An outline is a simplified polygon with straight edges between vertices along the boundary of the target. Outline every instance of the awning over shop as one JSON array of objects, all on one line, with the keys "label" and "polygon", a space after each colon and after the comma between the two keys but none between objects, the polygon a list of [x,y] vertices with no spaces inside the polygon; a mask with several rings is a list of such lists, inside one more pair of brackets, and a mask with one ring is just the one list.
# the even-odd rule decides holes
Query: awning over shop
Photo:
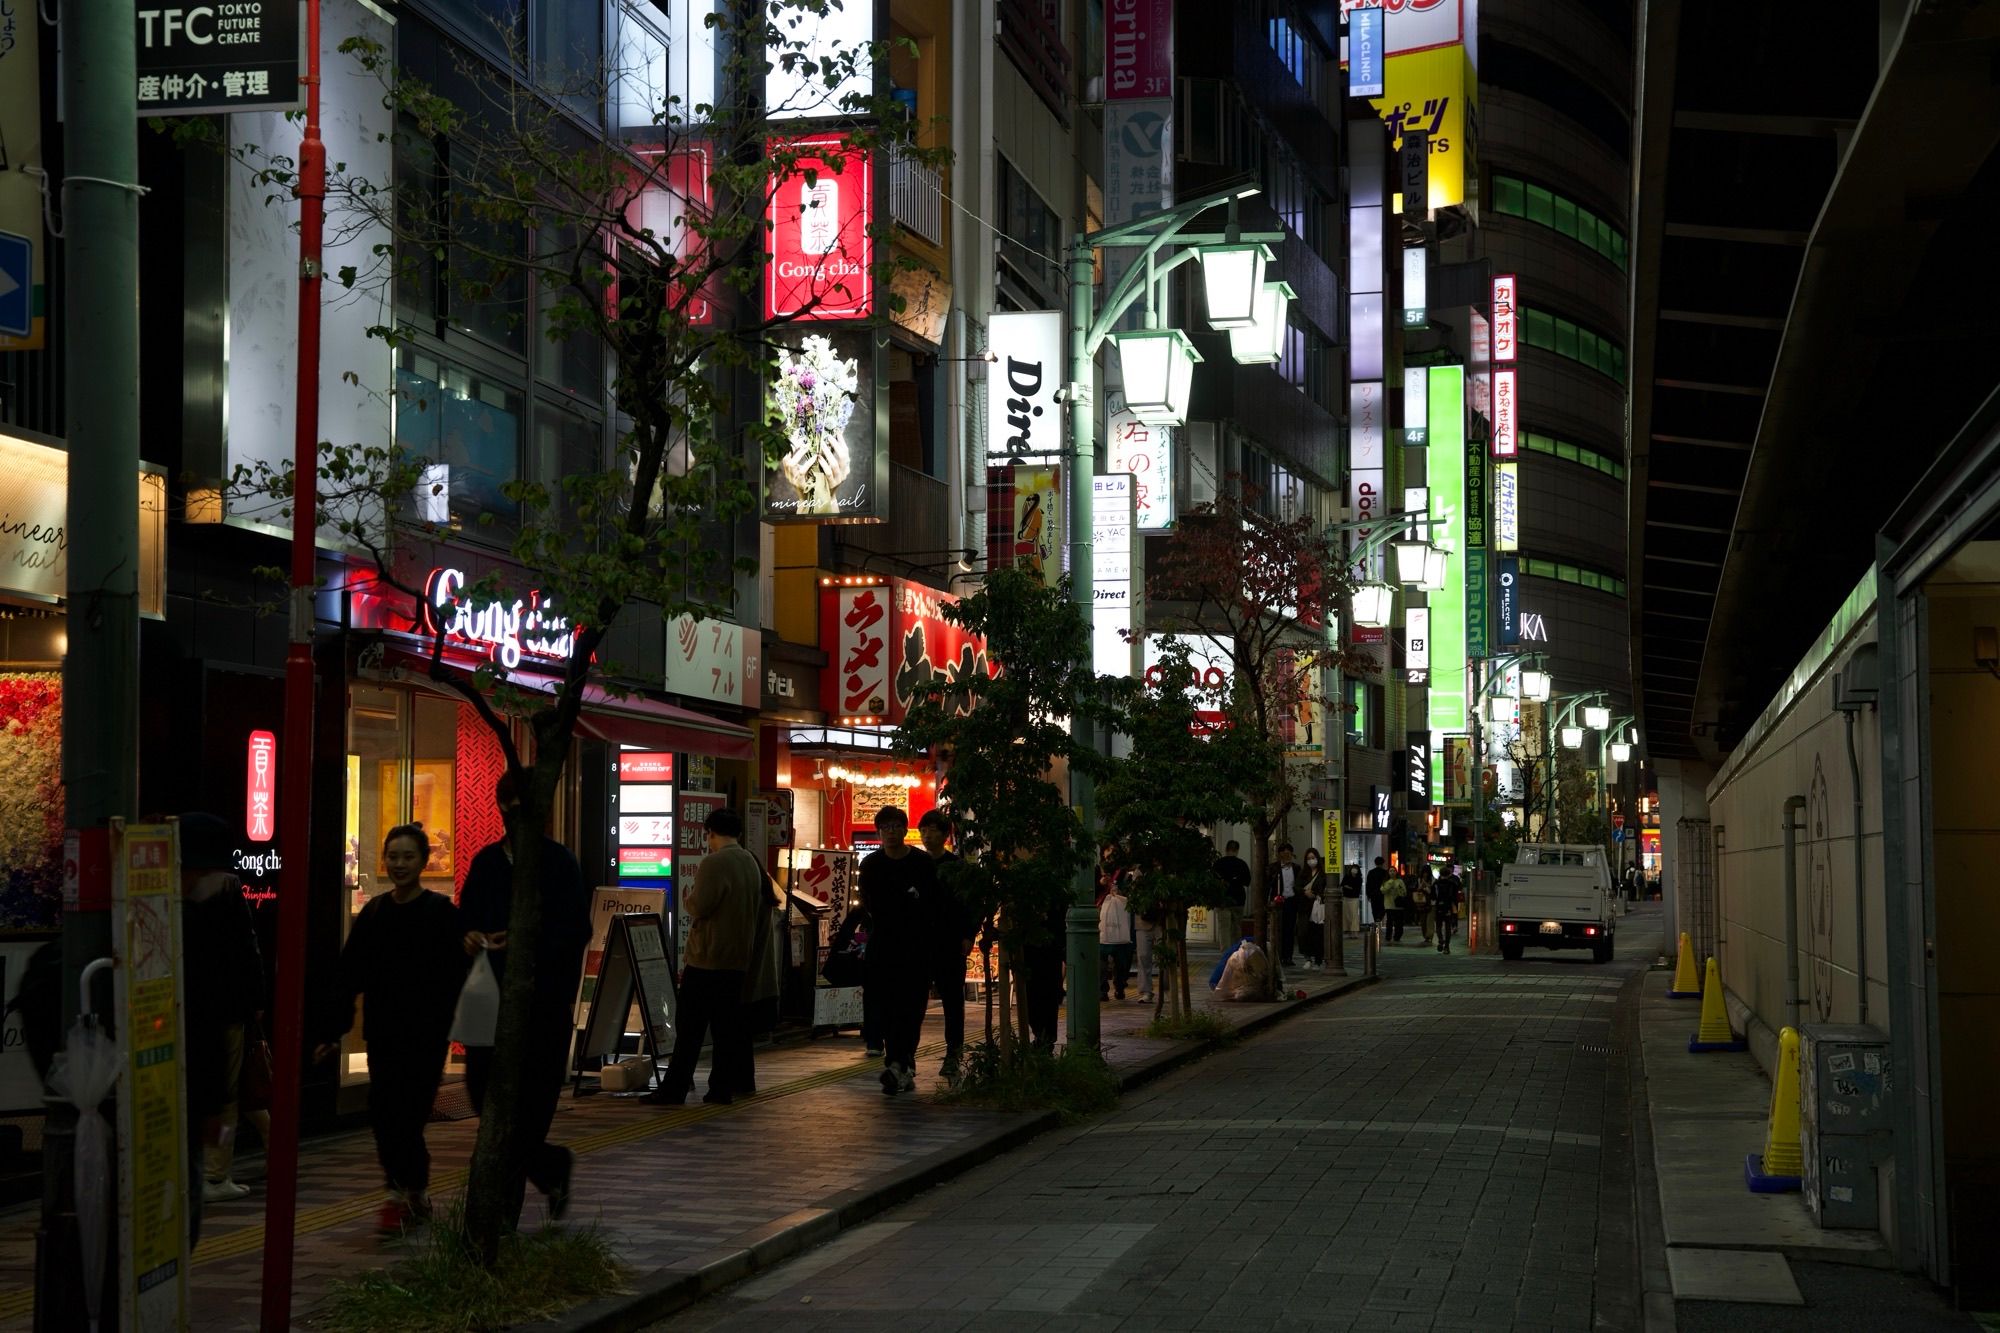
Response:
[{"label": "awning over shop", "polygon": [[[634,693],[621,698],[597,684],[586,684],[577,733],[604,742],[750,762],[756,759],[755,739],[750,730],[739,725]],[[386,653],[377,675],[458,698],[457,692],[430,677],[430,661],[418,651],[392,647]],[[515,672],[507,682],[521,689],[553,694],[560,682],[552,676]],[[445,668],[469,684],[474,671],[449,662]]]}]

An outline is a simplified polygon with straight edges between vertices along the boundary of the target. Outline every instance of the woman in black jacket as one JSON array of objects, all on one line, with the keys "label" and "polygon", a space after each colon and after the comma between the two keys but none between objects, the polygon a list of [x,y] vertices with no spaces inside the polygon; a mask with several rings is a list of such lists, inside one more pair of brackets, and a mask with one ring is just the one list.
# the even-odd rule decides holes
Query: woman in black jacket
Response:
[{"label": "woman in black jacket", "polygon": [[352,1027],[356,997],[366,996],[362,1022],[369,1072],[368,1113],[390,1197],[381,1210],[378,1226],[387,1235],[428,1217],[430,1158],[423,1134],[442,1078],[458,998],[465,980],[471,947],[458,907],[448,897],[425,890],[420,880],[430,853],[429,839],[419,823],[393,827],[384,841],[383,856],[392,884],[391,891],[372,898],[355,918],[340,958],[338,998],[315,1056],[322,1060],[336,1053],[341,1036]]}]

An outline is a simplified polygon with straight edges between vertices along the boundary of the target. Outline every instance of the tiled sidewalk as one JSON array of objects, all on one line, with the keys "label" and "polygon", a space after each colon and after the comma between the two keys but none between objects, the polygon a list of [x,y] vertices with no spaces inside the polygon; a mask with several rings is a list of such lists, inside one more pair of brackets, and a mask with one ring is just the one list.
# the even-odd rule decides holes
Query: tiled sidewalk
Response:
[{"label": "tiled sidewalk", "polygon": [[[600,1225],[633,1268],[644,1272],[711,1250],[725,1241],[945,1149],[988,1135],[1009,1116],[941,1105],[929,1096],[884,1099],[874,1078],[880,1062],[865,1058],[857,1035],[847,1035],[758,1051],[759,1095],[729,1107],[652,1108],[626,1096],[563,1097],[551,1136],[579,1154],[571,1220]],[[371,1137],[363,1131],[307,1143],[301,1165],[294,1303],[297,1327],[310,1327],[310,1311],[334,1279],[394,1261],[399,1247],[376,1238],[372,1220],[382,1197]],[[216,1333],[255,1328],[262,1256],[262,1189],[241,1202],[209,1207],[191,1278],[192,1326]],[[35,1212],[24,1208],[0,1217],[0,1331],[31,1327]],[[1133,1068],[1176,1045],[1136,1035],[1152,1015],[1151,1005],[1113,1002],[1103,1006],[1103,1046],[1114,1067]],[[466,1120],[429,1125],[436,1194],[461,1187],[478,1123]],[[937,1091],[941,1033],[933,1011],[920,1055],[920,1091]],[[1320,972],[1288,977],[1288,988],[1319,994],[1343,980]],[[1206,1002],[1206,976],[1215,956],[1190,958],[1197,1003]],[[1217,1010],[1239,1025],[1277,1006],[1228,1004]],[[967,1004],[969,1036],[981,1030],[983,1009]],[[524,1222],[540,1221],[540,1202],[532,1198]],[[1358,952],[1350,947],[1349,969],[1359,975]]]}]

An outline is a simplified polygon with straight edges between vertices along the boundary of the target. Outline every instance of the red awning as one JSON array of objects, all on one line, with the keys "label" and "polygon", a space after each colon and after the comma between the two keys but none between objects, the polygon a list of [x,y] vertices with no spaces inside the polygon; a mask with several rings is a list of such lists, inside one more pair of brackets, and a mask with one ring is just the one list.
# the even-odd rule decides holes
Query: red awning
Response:
[{"label": "red awning", "polygon": [[[584,704],[577,723],[577,733],[603,742],[744,761],[755,761],[756,747],[753,733],[742,726],[634,693],[620,699],[596,684],[585,684]],[[400,648],[388,648],[379,675],[458,697],[455,692],[429,677],[430,660],[419,652]],[[516,671],[508,679],[517,688],[552,693],[559,683],[554,677]],[[452,662],[445,668],[469,683],[473,673]]]}]

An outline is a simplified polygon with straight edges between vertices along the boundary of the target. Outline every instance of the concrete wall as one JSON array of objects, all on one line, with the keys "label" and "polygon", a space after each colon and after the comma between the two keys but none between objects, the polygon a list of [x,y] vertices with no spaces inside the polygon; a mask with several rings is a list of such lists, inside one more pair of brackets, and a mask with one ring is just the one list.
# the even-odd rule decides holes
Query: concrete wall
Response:
[{"label": "concrete wall", "polygon": [[[1776,1029],[1788,1024],[1783,805],[1794,794],[1807,801],[1797,842],[1795,923],[1801,1022],[1861,1022],[1861,978],[1865,971],[1870,1022],[1887,1029],[1887,956],[1885,942],[1879,716],[1871,707],[1858,714],[1854,728],[1862,801],[1859,824],[1861,896],[1867,903],[1864,970],[1857,949],[1854,784],[1847,758],[1845,716],[1834,708],[1834,674],[1852,647],[1836,653],[1768,730],[1732,757],[1708,795],[1718,848],[1720,963],[1725,986],[1753,1016],[1752,1043],[1762,1049]],[[1873,619],[1856,629],[1849,645],[1874,641]]]}]

